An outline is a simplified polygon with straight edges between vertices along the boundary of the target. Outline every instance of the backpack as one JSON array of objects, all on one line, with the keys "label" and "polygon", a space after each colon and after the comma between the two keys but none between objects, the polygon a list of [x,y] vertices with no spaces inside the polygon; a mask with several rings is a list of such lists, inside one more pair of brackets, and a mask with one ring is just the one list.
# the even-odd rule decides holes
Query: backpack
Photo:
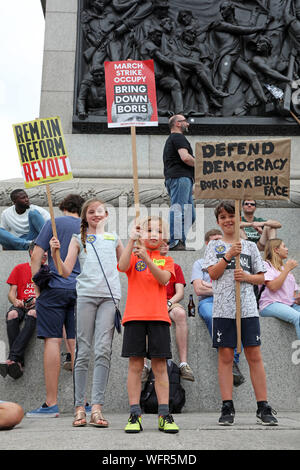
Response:
[{"label": "backpack", "polygon": [[[169,407],[170,413],[180,413],[185,403],[185,391],[180,382],[180,372],[178,367],[173,361],[169,360],[167,362],[167,368],[169,379]],[[154,375],[152,369],[151,369],[146,383],[143,390],[142,390],[140,403],[143,413],[152,413],[154,414],[158,412],[158,403],[154,385],[155,380]]]}]

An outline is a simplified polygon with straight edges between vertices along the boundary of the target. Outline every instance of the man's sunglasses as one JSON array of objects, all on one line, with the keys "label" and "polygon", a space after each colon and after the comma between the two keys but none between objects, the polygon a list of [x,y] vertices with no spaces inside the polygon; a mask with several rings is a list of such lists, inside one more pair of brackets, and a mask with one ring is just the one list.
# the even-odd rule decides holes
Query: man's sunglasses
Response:
[{"label": "man's sunglasses", "polygon": [[244,205],[249,206],[256,206],[256,204],[254,203],[246,202],[248,203],[244,203]]}]

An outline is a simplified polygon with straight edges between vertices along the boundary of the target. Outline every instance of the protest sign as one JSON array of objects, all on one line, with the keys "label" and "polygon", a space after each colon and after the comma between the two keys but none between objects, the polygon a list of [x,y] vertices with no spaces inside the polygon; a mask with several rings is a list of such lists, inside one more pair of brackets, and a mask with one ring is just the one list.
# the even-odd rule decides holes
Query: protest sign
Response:
[{"label": "protest sign", "polygon": [[105,76],[108,128],[139,126],[158,126],[158,120],[156,98],[156,92],[153,60],[140,61],[136,60],[129,60],[127,61],[105,62]]},{"label": "protest sign", "polygon": [[[53,235],[57,238],[57,234],[53,207],[49,184],[68,180],[73,178],[69,159],[66,152],[66,148],[60,118],[58,117],[52,117],[50,118],[43,118],[13,125],[13,129],[23,176],[25,188],[31,188],[40,185],[46,185],[48,203],[51,219]],[[61,260],[59,250],[56,251],[54,255],[57,261],[59,274],[62,274]]]},{"label": "protest sign", "polygon": [[138,219],[140,214],[139,202],[138,173],[136,143],[136,131],[135,127],[146,126],[158,126],[158,120],[154,68],[154,64],[153,60],[140,61],[127,59],[127,61],[105,62],[105,78],[108,128],[131,127],[132,157],[133,173],[134,195],[134,200],[136,212],[136,219]]},{"label": "protest sign", "polygon": [[267,140],[241,141],[237,142],[202,142],[196,144],[195,185],[195,197],[203,199],[256,199],[260,200],[273,199],[289,199],[290,183],[290,163],[291,139],[271,139]]},{"label": "protest sign", "polygon": [[39,185],[52,183],[69,180],[73,178],[69,159],[66,152],[66,148],[60,120],[59,116],[51,118],[39,119],[13,125],[13,129],[24,180],[25,188],[31,188]]},{"label": "protest sign", "polygon": [[[290,165],[291,139],[271,139],[267,140],[261,140],[226,142],[196,142],[195,181],[195,199],[235,199],[235,240],[240,241],[240,201],[247,199],[261,200],[270,199],[289,199],[290,185]],[[237,339],[237,352],[241,353],[241,323],[240,300],[240,282],[236,280],[236,317]],[[235,257],[235,268],[240,269],[240,256]]]}]

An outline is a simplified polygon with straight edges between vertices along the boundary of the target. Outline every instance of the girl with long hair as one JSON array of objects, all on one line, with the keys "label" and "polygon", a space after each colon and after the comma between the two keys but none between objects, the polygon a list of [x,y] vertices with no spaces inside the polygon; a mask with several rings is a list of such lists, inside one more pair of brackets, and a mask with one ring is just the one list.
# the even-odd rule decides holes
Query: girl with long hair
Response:
[{"label": "girl with long hair", "polygon": [[[104,227],[107,221],[108,213],[105,204],[100,200],[96,198],[86,201],[82,208],[81,217],[81,231],[79,235],[74,234],[69,246],[68,254],[62,265],[63,276],[68,277],[78,257],[82,271],[77,278],[76,288],[77,293],[76,346],[76,351],[74,367],[74,382],[75,416],[73,423],[74,428],[87,425],[85,407],[85,402],[91,346],[94,338],[94,365],[92,389],[92,408],[90,424],[97,427],[108,427],[108,421],[102,416],[102,409],[109,373],[115,322],[115,302],[120,301],[121,291],[117,263],[123,251],[123,245],[116,233],[105,232]],[[59,241],[53,237],[50,244],[53,251],[59,248]]]},{"label": "girl with long hair", "polygon": [[297,261],[288,258],[288,249],[281,239],[276,238],[268,241],[266,245],[264,255],[266,271],[265,274],[265,287],[260,296],[259,305],[260,315],[263,317],[274,317],[287,322],[294,324],[296,330],[297,338],[300,339],[300,294],[297,294],[299,287],[296,282],[295,278],[291,271],[298,266]]}]

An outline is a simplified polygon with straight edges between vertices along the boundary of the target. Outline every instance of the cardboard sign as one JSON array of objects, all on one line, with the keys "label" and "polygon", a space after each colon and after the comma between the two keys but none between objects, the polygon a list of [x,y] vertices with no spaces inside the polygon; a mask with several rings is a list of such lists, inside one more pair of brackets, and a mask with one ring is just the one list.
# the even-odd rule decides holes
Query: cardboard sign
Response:
[{"label": "cardboard sign", "polygon": [[262,200],[271,199],[289,199],[290,189],[290,165],[291,139],[272,139],[268,140],[262,140],[231,142],[202,142],[196,143],[195,184],[195,199],[233,199],[237,200],[252,199]]},{"label": "cardboard sign", "polygon": [[105,74],[106,92],[107,110],[108,128],[139,126],[157,126],[158,122],[155,81],[153,60],[140,61],[134,60],[127,61],[105,62]]},{"label": "cardboard sign", "polygon": [[36,120],[13,125],[14,134],[25,184],[25,188],[30,188],[35,186],[69,180],[73,177],[71,170],[70,162],[66,152],[66,148],[60,120],[59,116],[54,118],[36,119]]}]

